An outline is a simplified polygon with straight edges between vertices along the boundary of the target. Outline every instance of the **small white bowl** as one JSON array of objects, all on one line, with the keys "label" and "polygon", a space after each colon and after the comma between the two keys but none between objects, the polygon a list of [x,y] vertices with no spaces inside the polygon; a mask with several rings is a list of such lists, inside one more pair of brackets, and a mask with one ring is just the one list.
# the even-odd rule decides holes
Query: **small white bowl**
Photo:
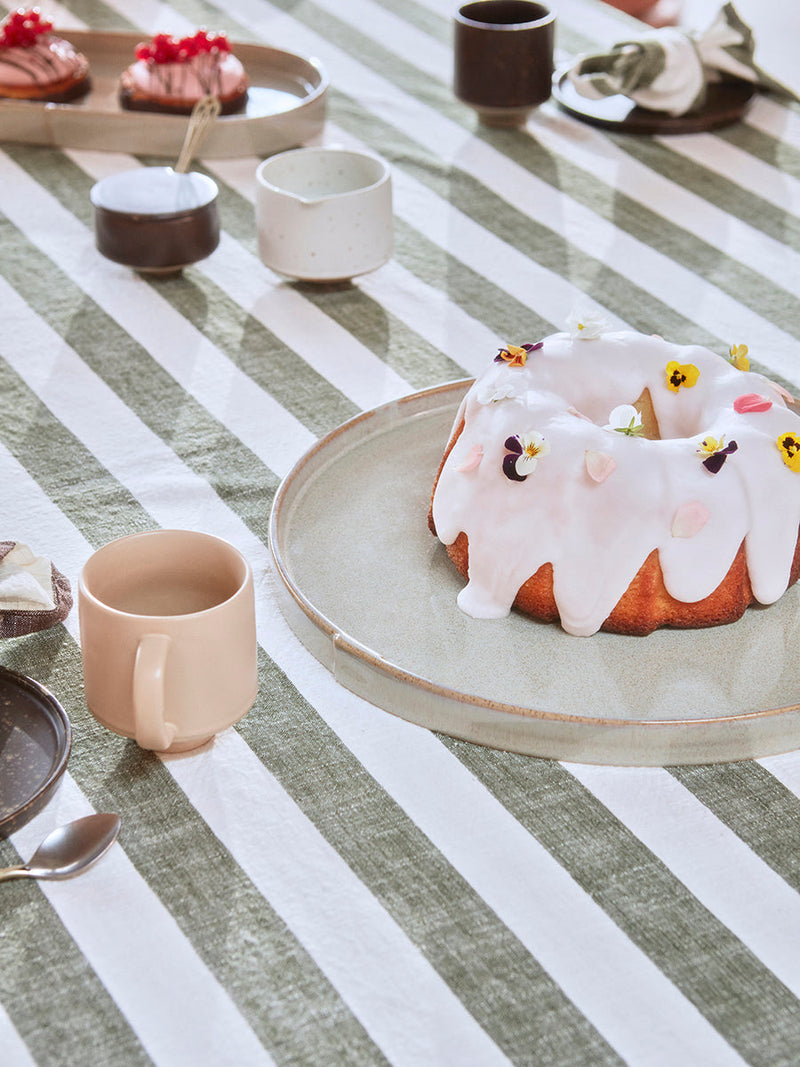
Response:
[{"label": "small white bowl", "polygon": [[283,152],[262,162],[256,171],[257,187],[256,216],[259,254],[264,264],[278,273],[295,279],[320,282],[345,280],[375,269],[391,258],[393,247],[393,227],[391,175],[386,163],[374,156],[338,148],[307,147]]},{"label": "small white bowl", "polygon": [[178,173],[170,167],[146,167],[109,176],[94,185],[89,195],[93,206],[96,247],[107,258],[142,272],[174,272],[211,254],[219,244],[219,222],[217,206],[218,188],[211,178],[196,172]]}]

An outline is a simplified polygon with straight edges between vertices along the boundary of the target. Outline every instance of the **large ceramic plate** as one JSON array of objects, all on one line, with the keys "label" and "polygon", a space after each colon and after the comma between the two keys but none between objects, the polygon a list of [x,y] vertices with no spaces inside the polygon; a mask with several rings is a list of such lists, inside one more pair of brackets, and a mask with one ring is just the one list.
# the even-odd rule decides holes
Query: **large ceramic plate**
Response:
[{"label": "large ceramic plate", "polygon": [[[123,110],[117,99],[119,75],[133,61],[135,45],[143,38],[140,34],[81,32],[61,31],[90,61],[92,88],[84,98],[66,104],[46,104],[24,101],[0,100],[0,140],[64,147],[171,156],[177,157],[186,131],[187,118],[182,116]],[[219,117],[203,146],[202,156],[209,159],[268,154],[302,144],[317,134],[324,126],[328,78],[318,61],[273,48],[235,43],[233,49],[244,65],[252,83],[245,112]]]},{"label": "large ceramic plate", "polygon": [[722,82],[709,85],[706,99],[702,107],[689,114],[676,116],[639,107],[630,99],[622,95],[615,95],[596,100],[581,96],[569,80],[566,73],[560,72],[553,77],[553,96],[561,108],[573,116],[593,125],[615,132],[651,135],[683,134],[714,130],[741,120],[756,92],[755,86],[745,82]]},{"label": "large ceramic plate", "polygon": [[462,614],[455,602],[463,581],[426,524],[431,485],[460,399],[468,383],[453,383],[407,397],[353,419],[320,441],[300,460],[281,485],[271,514],[270,537],[282,606],[298,637],[344,686],[382,708],[421,725],[482,744],[530,754],[584,762],[655,765],[710,762],[766,755],[800,746],[799,674],[800,596],[796,587],[770,608],[752,608],[734,625],[698,631],[662,630],[641,639],[603,633],[581,639],[514,613],[500,621],[476,621]]},{"label": "large ceramic plate", "polygon": [[71,729],[67,715],[53,695],[36,681],[0,666],[0,837],[7,836],[17,830],[42,809],[55,791],[66,768],[71,746]]}]

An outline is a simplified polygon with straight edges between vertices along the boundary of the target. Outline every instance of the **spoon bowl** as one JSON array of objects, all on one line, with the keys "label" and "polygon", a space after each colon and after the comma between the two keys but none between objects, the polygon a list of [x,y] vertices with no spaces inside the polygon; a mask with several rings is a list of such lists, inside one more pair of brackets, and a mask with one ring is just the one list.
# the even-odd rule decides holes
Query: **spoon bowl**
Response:
[{"label": "spoon bowl", "polygon": [[0,881],[22,878],[31,878],[55,880],[72,877],[82,872],[104,855],[117,838],[121,824],[119,815],[103,813],[81,818],[54,830],[46,836],[27,864],[0,870]]}]

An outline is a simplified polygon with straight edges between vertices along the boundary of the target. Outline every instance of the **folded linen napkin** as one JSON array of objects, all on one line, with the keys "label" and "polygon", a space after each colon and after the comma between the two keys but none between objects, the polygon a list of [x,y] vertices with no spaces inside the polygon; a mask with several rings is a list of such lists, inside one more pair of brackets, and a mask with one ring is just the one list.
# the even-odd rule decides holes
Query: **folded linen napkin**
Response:
[{"label": "folded linen napkin", "polygon": [[15,541],[0,541],[0,638],[16,637],[53,626],[66,617],[73,604],[69,580],[56,569],[49,559],[36,556],[28,546]]},{"label": "folded linen napkin", "polygon": [[755,43],[752,31],[739,17],[731,2],[725,4],[707,29],[696,33],[672,27],[649,31],[636,40],[620,42],[608,53],[579,55],[568,71],[568,78],[579,94],[591,100],[618,94],[628,97],[641,107],[677,116],[695,111],[704,104],[709,83],[732,79],[745,81],[767,90],[791,97],[793,93],[759,68],[754,61]]}]

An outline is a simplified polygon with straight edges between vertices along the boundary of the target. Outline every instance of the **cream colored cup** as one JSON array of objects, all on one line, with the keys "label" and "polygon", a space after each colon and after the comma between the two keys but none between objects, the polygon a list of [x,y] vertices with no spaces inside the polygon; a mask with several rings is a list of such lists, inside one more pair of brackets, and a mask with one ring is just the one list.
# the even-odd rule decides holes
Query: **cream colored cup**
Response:
[{"label": "cream colored cup", "polygon": [[181,530],[158,530],[122,537],[102,547],[88,559],[80,576],[78,602],[86,702],[95,719],[113,732],[135,739],[142,748],[179,753],[196,747],[243,717],[253,704],[257,690],[257,653],[253,580],[249,563],[230,543],[208,534]]},{"label": "cream colored cup", "polygon": [[391,258],[393,248],[393,218],[391,177],[388,165],[375,156],[339,148],[307,147],[284,152],[264,160],[256,170],[257,190],[256,213],[259,254],[263,262],[277,273],[301,280],[321,282],[345,280],[375,269]]}]

